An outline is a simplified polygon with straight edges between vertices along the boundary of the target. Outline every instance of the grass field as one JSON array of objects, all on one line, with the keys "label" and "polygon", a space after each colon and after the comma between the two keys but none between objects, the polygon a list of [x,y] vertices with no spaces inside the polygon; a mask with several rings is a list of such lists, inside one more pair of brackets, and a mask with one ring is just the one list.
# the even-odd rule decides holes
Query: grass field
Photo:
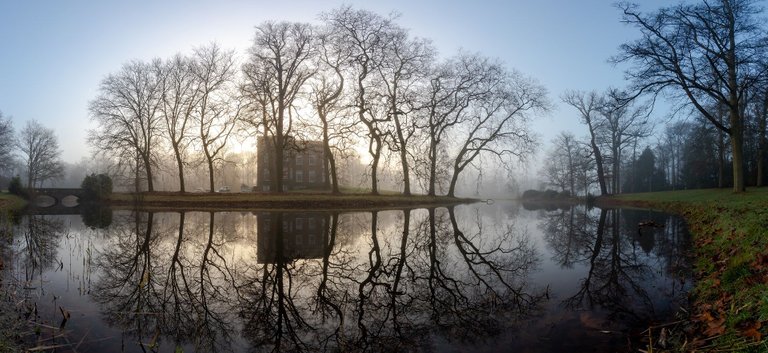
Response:
[{"label": "grass field", "polygon": [[615,203],[640,207],[660,209],[683,215],[688,222],[694,241],[696,281],[693,297],[690,328],[696,333],[690,341],[678,342],[678,349],[686,352],[695,348],[704,351],[768,352],[768,341],[764,338],[768,332],[768,188],[753,188],[744,193],[735,194],[729,189],[709,189],[618,195],[606,200],[608,204]]}]

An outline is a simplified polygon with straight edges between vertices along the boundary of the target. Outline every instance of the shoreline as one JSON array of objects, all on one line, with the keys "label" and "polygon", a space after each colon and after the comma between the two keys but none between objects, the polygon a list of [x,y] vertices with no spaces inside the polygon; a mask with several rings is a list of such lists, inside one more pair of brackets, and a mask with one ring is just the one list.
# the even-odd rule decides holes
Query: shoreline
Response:
[{"label": "shoreline", "polygon": [[479,202],[478,199],[438,196],[412,195],[408,196],[396,195],[348,194],[308,193],[287,193],[281,194],[259,193],[191,193],[169,192],[155,192],[151,193],[115,193],[104,203],[116,209],[165,210],[183,209],[193,211],[237,211],[260,210],[279,210],[346,211],[380,209],[389,210],[436,207],[448,207]]},{"label": "shoreline", "polygon": [[[681,321],[649,328],[648,332],[653,350],[666,351],[673,347],[672,351],[735,349],[739,351],[761,351],[768,348],[768,341],[764,338],[768,333],[768,301],[764,298],[768,289],[768,188],[751,188],[746,193],[734,194],[729,190],[719,189],[691,190],[605,196],[597,198],[596,205],[600,207],[625,207],[657,210],[679,215],[687,221],[693,245],[695,283],[690,295],[692,311],[683,313],[686,317]],[[667,346],[663,345],[662,340],[667,340]]]}]

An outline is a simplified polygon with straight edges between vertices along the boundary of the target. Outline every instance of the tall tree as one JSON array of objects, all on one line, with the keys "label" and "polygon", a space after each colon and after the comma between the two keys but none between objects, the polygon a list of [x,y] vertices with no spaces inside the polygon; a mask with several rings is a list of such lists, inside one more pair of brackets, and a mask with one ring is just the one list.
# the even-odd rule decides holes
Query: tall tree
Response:
[{"label": "tall tree", "polygon": [[28,121],[24,128],[19,132],[19,137],[17,141],[18,150],[22,153],[27,176],[27,188],[33,188],[40,186],[46,181],[63,177],[64,173],[64,167],[60,157],[61,153],[56,136],[53,130],[45,127],[33,120],[34,121]]},{"label": "tall tree", "polygon": [[205,161],[208,168],[209,190],[215,192],[215,163],[221,159],[221,153],[224,148],[238,119],[241,109],[235,90],[235,69],[233,52],[222,50],[216,43],[195,49],[193,61],[193,74],[195,78],[198,98],[195,105],[193,114],[198,134],[198,142],[204,153]]},{"label": "tall tree", "polygon": [[542,173],[547,182],[552,185],[557,186],[563,191],[567,191],[572,195],[576,194],[576,187],[577,177],[579,170],[579,154],[580,146],[575,136],[569,132],[563,131],[552,140],[552,147],[547,156]]},{"label": "tall tree", "polygon": [[418,96],[421,101],[417,112],[419,116],[416,122],[416,127],[423,131],[427,146],[426,165],[427,191],[430,196],[435,196],[438,182],[438,176],[444,174],[440,161],[448,159],[447,150],[451,142],[449,138],[451,131],[468,119],[472,104],[490,93],[494,86],[488,83],[501,75],[503,69],[487,58],[474,54],[460,53],[455,56],[434,66],[430,72],[427,82]]},{"label": "tall tree", "polygon": [[14,135],[14,129],[10,117],[5,118],[0,110],[0,170],[6,171],[11,169],[13,163]]},{"label": "tall tree", "polygon": [[602,98],[602,103],[600,107],[600,118],[602,122],[598,124],[599,140],[607,146],[611,165],[610,184],[610,192],[614,194],[621,193],[620,187],[621,183],[621,170],[624,149],[636,143],[641,139],[651,135],[652,127],[649,120],[650,106],[645,104],[635,105],[633,100],[628,100],[626,93],[615,89],[609,89]]},{"label": "tall tree", "polygon": [[310,89],[309,99],[314,108],[321,125],[322,141],[326,159],[325,178],[326,183],[330,184],[332,193],[336,194],[340,193],[339,180],[336,164],[336,158],[331,140],[338,142],[349,134],[352,124],[345,123],[339,113],[345,109],[344,102],[345,77],[343,72],[346,68],[347,63],[350,59],[350,51],[344,44],[338,33],[330,27],[325,27],[317,37],[317,43],[318,52],[315,58],[317,70],[313,80],[309,83]]},{"label": "tall tree", "polygon": [[587,92],[573,91],[568,91],[561,98],[565,103],[575,108],[579,111],[581,120],[588,127],[590,138],[590,144],[595,162],[597,174],[601,195],[607,195],[608,193],[606,178],[604,167],[603,155],[599,147],[597,138],[599,125],[598,117],[602,102],[600,95],[594,91]]},{"label": "tall tree", "polygon": [[502,70],[503,74],[487,84],[493,87],[490,94],[474,102],[468,116],[454,136],[454,141],[458,147],[453,162],[452,174],[447,196],[454,197],[459,176],[468,166],[479,161],[478,156],[487,155],[498,159],[508,166],[513,165],[508,158],[513,157],[524,159],[532,153],[536,144],[533,135],[528,129],[528,121],[536,113],[547,110],[549,106],[545,89],[534,81],[517,72]]},{"label": "tall tree", "polygon": [[393,17],[384,17],[366,10],[356,10],[347,6],[322,15],[323,20],[332,28],[338,32],[343,40],[350,46],[352,60],[350,69],[354,94],[354,106],[358,119],[367,128],[368,144],[368,151],[372,158],[371,167],[371,194],[378,194],[378,173],[379,163],[383,153],[387,129],[385,125],[389,118],[387,114],[389,108],[381,105],[377,100],[380,95],[377,91],[380,87],[372,82],[380,61],[379,57],[388,45],[387,40],[392,38],[386,34],[393,28]]},{"label": "tall tree", "polygon": [[266,146],[273,149],[271,165],[275,192],[283,192],[284,155],[286,150],[292,147],[291,135],[294,122],[293,111],[306,82],[313,75],[313,69],[309,64],[314,51],[312,45],[313,34],[311,26],[303,23],[275,22],[267,22],[257,27],[253,46],[250,51],[250,59],[243,69],[249,80],[244,90],[251,93],[248,97],[260,99],[255,105],[262,108],[262,127],[265,132]]},{"label": "tall tree", "polygon": [[179,186],[179,191],[185,192],[184,167],[186,163],[186,151],[191,139],[192,116],[200,96],[200,90],[197,89],[191,60],[187,57],[178,54],[157,68],[160,72],[162,99],[161,111],[165,124],[165,134],[172,147],[178,170]]},{"label": "tall tree", "polygon": [[416,131],[415,124],[411,123],[410,111],[415,104],[413,96],[418,83],[422,80],[434,60],[435,50],[427,40],[416,38],[410,38],[407,31],[394,25],[384,33],[390,38],[385,41],[389,44],[382,49],[383,53],[374,60],[379,60],[376,66],[385,97],[387,106],[386,113],[391,122],[391,128],[388,134],[392,135],[390,150],[398,153],[403,177],[403,194],[411,195],[409,159],[409,141]]},{"label": "tall tree", "polygon": [[[729,135],[733,159],[733,192],[745,191],[743,146],[744,118],[742,109],[747,93],[766,73],[766,67],[762,62],[766,57],[766,35],[758,17],[761,11],[755,0],[705,0],[695,4],[681,4],[663,8],[648,14],[641,13],[635,4],[623,3],[618,6],[623,13],[623,21],[638,29],[641,35],[639,39],[622,44],[620,54],[614,58],[614,62],[628,62],[634,64],[626,73],[638,95],[648,91],[657,94],[664,90],[672,92],[691,104],[713,125]],[[722,105],[728,112],[728,120],[725,124],[707,106],[708,102]]]},{"label": "tall tree", "polygon": [[136,187],[138,191],[140,183],[138,179],[140,170],[145,172],[148,192],[154,191],[153,176],[153,167],[156,158],[157,148],[161,133],[162,116],[161,112],[162,102],[162,88],[155,69],[158,65],[139,61],[132,61],[125,64],[119,72],[107,76],[100,84],[98,97],[90,102],[89,109],[92,119],[98,124],[94,130],[89,131],[88,141],[97,153],[125,160],[132,160],[136,162]]}]

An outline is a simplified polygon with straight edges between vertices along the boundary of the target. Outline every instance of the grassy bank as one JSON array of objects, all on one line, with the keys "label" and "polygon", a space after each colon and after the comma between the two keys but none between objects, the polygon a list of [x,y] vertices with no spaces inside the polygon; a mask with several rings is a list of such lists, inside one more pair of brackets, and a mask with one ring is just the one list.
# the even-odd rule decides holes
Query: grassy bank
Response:
[{"label": "grassy bank", "polygon": [[703,351],[768,352],[768,340],[764,339],[768,332],[768,188],[755,188],[738,195],[724,189],[710,189],[619,195],[599,201],[604,205],[617,204],[664,210],[682,215],[687,220],[693,236],[695,256],[696,285],[692,294],[693,303],[690,324],[685,327],[687,341],[678,342],[678,349],[684,351],[698,350]]},{"label": "grassy bank", "polygon": [[118,208],[138,206],[143,209],[182,208],[194,210],[211,210],[224,209],[228,210],[249,209],[293,209],[297,208],[315,210],[355,210],[375,208],[396,209],[443,206],[474,202],[474,199],[452,198],[441,196],[432,197],[421,195],[406,196],[394,194],[371,195],[367,194],[353,194],[349,193],[334,195],[327,193],[319,193],[301,192],[280,194],[264,193],[196,193],[155,192],[138,194],[126,193],[114,193],[110,198],[110,204]]},{"label": "grassy bank", "polygon": [[26,205],[26,201],[20,197],[3,192],[0,192],[0,210],[17,209],[21,209]]}]

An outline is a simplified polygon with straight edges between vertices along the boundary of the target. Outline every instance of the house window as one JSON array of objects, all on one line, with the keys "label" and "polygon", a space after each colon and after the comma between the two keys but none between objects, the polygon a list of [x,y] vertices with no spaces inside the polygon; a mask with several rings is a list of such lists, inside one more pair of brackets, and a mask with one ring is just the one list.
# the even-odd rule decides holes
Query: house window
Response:
[{"label": "house window", "polygon": [[301,170],[296,170],[295,173],[295,181],[299,183],[302,182],[303,182],[303,171]]},{"label": "house window", "polygon": [[269,181],[270,179],[270,174],[271,176],[270,169],[265,169],[264,172],[264,179],[265,181]]},{"label": "house window", "polygon": [[315,155],[313,154],[309,154],[308,157],[308,165],[310,166],[314,166],[315,164]]},{"label": "house window", "polygon": [[301,154],[297,154],[295,158],[296,162],[296,165],[299,166],[303,165],[303,155]]},{"label": "house window", "polygon": [[264,185],[262,188],[263,191],[270,191],[270,185]]},{"label": "house window", "polygon": [[308,229],[315,229],[316,227],[316,223],[314,218],[310,218],[309,220],[308,218]]},{"label": "house window", "polygon": [[295,234],[295,244],[297,245],[301,245],[303,243],[302,234]]},{"label": "house window", "polygon": [[316,180],[316,174],[315,170],[312,170],[308,171],[308,182],[310,183],[314,183]]},{"label": "house window", "polygon": [[296,218],[295,221],[295,229],[298,230],[302,230],[303,228],[304,223],[304,219],[302,218]]}]

